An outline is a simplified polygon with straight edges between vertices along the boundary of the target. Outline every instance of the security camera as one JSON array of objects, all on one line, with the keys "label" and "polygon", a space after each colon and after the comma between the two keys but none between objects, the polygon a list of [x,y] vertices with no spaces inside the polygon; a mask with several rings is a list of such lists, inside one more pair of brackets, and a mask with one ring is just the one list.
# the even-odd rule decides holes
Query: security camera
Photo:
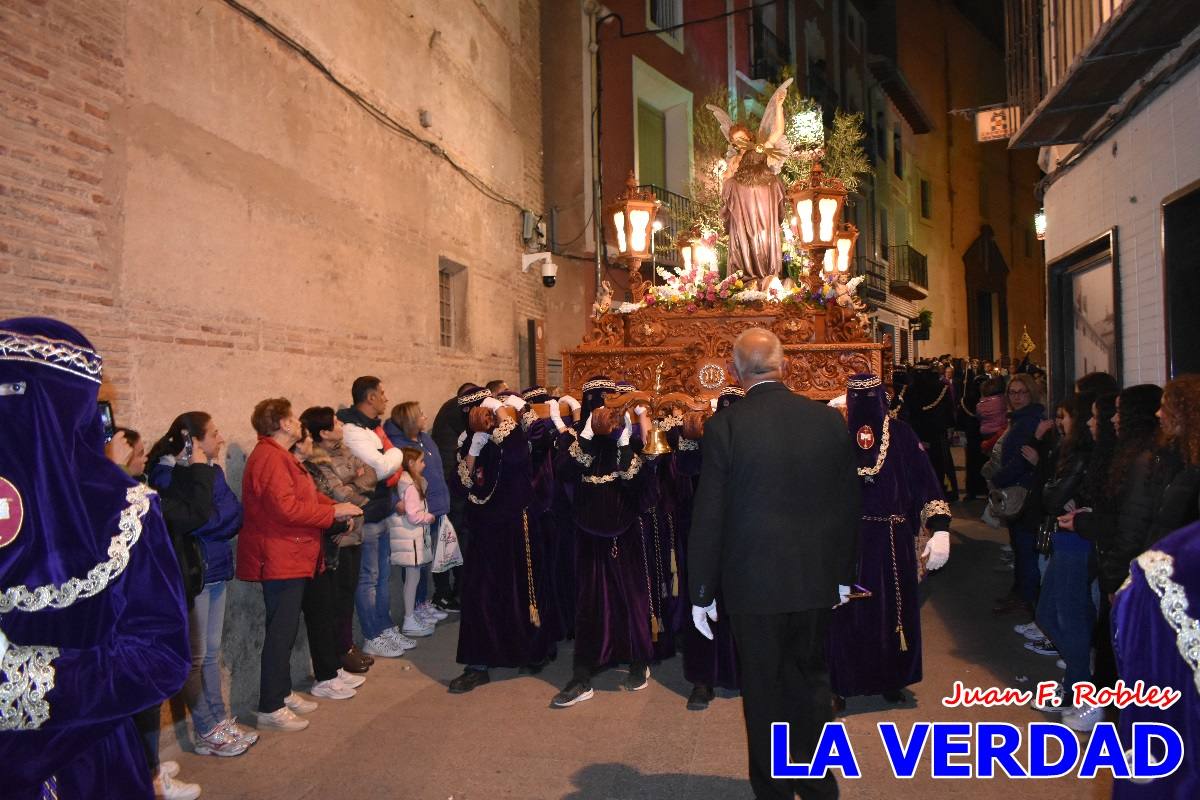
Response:
[{"label": "security camera", "polygon": [[543,251],[535,253],[526,254],[522,256],[522,272],[527,273],[533,265],[540,264],[543,287],[552,288],[556,285],[556,279],[558,267],[551,259],[552,253]]}]

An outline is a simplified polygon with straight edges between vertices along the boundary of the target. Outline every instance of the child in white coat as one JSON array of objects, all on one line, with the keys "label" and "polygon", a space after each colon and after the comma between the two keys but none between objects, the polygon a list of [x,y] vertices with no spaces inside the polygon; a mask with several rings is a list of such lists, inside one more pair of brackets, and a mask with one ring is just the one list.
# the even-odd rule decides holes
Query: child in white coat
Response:
[{"label": "child in white coat", "polygon": [[428,510],[426,499],[426,482],[422,475],[425,467],[424,452],[414,448],[403,448],[404,464],[396,487],[397,499],[396,511],[387,520],[391,549],[390,563],[405,567],[404,585],[405,616],[402,631],[408,637],[423,637],[433,634],[435,621],[415,615],[416,595],[422,566],[432,560],[433,552],[429,525],[436,519]]}]

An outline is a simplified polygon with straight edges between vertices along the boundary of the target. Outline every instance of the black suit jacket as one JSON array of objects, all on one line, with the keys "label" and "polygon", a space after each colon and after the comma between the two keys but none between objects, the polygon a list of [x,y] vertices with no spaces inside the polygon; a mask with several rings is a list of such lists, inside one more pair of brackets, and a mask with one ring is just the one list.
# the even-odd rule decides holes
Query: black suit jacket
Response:
[{"label": "black suit jacket", "polygon": [[852,585],[857,578],[858,543],[860,520],[860,488],[853,440],[839,411],[794,394],[780,382],[755,384],[740,401],[710,418],[704,427],[702,468],[688,543],[689,590],[692,603],[705,607],[719,594],[730,613],[781,613],[832,607],[838,603],[837,585]]}]

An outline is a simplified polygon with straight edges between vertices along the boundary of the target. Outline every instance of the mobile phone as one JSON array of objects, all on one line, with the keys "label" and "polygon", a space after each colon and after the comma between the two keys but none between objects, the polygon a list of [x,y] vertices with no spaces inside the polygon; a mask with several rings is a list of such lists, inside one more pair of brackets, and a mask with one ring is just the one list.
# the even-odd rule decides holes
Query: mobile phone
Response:
[{"label": "mobile phone", "polygon": [[178,459],[185,465],[190,465],[192,460],[193,452],[193,441],[191,435],[186,429],[182,429],[181,434],[184,444],[183,449]]},{"label": "mobile phone", "polygon": [[105,443],[110,442],[115,434],[116,428],[112,406],[109,401],[98,401],[98,408],[99,414],[104,430]]}]

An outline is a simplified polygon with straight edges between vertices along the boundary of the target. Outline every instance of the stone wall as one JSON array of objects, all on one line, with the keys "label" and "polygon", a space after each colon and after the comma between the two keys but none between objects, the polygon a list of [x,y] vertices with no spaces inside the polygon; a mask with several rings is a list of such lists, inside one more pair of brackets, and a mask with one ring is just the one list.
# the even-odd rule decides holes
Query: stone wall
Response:
[{"label": "stone wall", "polygon": [[[297,3],[284,0],[243,0],[243,4],[323,62],[343,83],[430,145],[381,124],[299,54],[223,0],[184,4],[147,0],[0,0],[0,317],[40,313],[70,321],[92,339],[106,357],[106,393],[116,401],[117,421],[157,438],[177,413],[194,408],[210,411],[232,445],[228,468],[235,488],[254,437],[248,419],[255,401],[285,395],[297,406],[348,404],[350,382],[361,373],[380,375],[393,402],[419,399],[430,417],[460,383],[500,377],[518,383],[518,336],[528,318],[547,317],[546,294],[537,275],[520,275],[520,208],[543,212],[539,7],[535,0]],[[234,679],[234,705],[243,711],[257,694],[257,654],[263,630],[258,588],[233,583],[224,644]],[[441,256],[466,266],[465,342],[443,348],[439,340],[438,269]],[[509,202],[486,197],[441,156],[442,152]]]}]

